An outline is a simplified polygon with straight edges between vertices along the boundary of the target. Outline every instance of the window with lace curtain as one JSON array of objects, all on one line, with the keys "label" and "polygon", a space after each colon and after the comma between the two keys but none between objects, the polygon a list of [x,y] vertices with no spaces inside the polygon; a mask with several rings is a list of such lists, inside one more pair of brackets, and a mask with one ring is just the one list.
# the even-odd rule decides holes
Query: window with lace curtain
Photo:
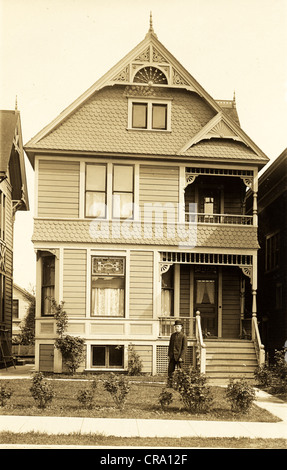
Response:
[{"label": "window with lace curtain", "polygon": [[215,281],[213,280],[197,280],[196,283],[196,300],[197,304],[214,304],[215,302]]},{"label": "window with lace curtain", "polygon": [[42,299],[41,312],[42,316],[52,315],[52,300],[55,295],[55,256],[52,255],[42,256]]},{"label": "window with lace curtain", "polygon": [[100,257],[96,256],[92,258],[92,280],[91,284],[92,288],[91,309],[91,316],[124,317],[125,311],[125,259],[122,257]]}]

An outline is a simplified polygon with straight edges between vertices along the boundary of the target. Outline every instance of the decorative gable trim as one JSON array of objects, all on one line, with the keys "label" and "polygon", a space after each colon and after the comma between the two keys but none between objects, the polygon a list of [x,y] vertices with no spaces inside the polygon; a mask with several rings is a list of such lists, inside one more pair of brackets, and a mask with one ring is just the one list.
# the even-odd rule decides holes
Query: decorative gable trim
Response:
[{"label": "decorative gable trim", "polygon": [[206,140],[214,138],[226,139],[230,139],[244,143],[248,147],[250,147],[257,155],[264,156],[267,160],[267,158],[263,153],[253,142],[245,133],[239,126],[230,119],[221,111],[212,119],[176,153],[179,155],[185,153],[189,148],[203,140]]},{"label": "decorative gable trim", "polygon": [[[214,110],[218,112],[221,110],[220,106],[199,84],[166,48],[160,42],[152,31],[149,31],[144,40],[140,43],[91,87],[69,106],[57,117],[30,140],[25,146],[30,150],[65,120],[80,106],[86,101],[95,93],[104,87],[118,84],[135,85],[133,79],[136,74],[141,68],[149,66],[156,67],[164,73],[168,81],[167,85],[160,85],[152,84],[156,87],[164,87],[183,88],[196,93],[205,99]],[[148,86],[151,84],[145,84],[142,86]]]}]

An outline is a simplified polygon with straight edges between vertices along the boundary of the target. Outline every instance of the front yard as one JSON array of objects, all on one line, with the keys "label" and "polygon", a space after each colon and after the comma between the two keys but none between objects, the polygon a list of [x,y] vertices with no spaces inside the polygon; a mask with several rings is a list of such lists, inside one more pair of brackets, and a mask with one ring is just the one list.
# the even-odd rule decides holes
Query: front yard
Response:
[{"label": "front yard", "polygon": [[28,379],[0,380],[0,385],[5,385],[11,389],[12,395],[4,407],[0,407],[0,415],[11,415],[79,417],[118,418],[152,419],[201,420],[234,421],[275,422],[281,421],[265,410],[253,404],[250,410],[246,413],[234,413],[231,409],[230,403],[226,400],[226,389],[222,387],[211,386],[213,401],[212,406],[209,412],[195,414],[185,409],[178,393],[173,390],[173,402],[162,411],[159,401],[159,396],[165,385],[164,378],[136,377],[127,377],[130,387],[123,409],[119,409],[115,404],[110,393],[106,391],[103,384],[106,376],[96,376],[97,386],[95,393],[93,409],[85,409],[77,398],[79,391],[90,388],[91,380],[80,380],[74,379],[44,378],[54,391],[55,395],[50,404],[44,409],[39,409],[30,392],[32,380]]}]

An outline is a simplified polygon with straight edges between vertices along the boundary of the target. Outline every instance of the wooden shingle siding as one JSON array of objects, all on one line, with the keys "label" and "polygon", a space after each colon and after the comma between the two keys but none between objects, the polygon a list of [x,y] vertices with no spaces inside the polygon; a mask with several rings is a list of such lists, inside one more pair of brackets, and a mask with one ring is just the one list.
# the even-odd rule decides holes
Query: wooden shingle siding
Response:
[{"label": "wooden shingle siding", "polygon": [[[179,168],[175,167],[148,165],[140,165],[139,201],[142,220],[144,216],[146,220],[150,220],[155,217],[155,213],[161,215],[162,208],[169,207],[174,208],[174,215],[169,209],[170,217],[172,218],[177,217],[177,213],[179,198]],[[166,210],[164,210],[163,217],[166,218]],[[148,207],[151,203],[154,207]],[[155,204],[157,204],[158,208],[155,208]]]},{"label": "wooden shingle siding", "polygon": [[238,338],[240,333],[239,329],[240,315],[240,273],[238,268],[229,268],[223,269],[223,273],[222,306],[222,321],[223,327],[222,334],[223,338]]},{"label": "wooden shingle siding", "polygon": [[80,166],[79,162],[50,161],[40,160],[39,165],[38,194],[38,217],[79,217],[79,192]]},{"label": "wooden shingle siding", "polygon": [[64,308],[69,316],[76,316],[85,317],[86,313],[86,250],[79,250],[65,249],[64,252],[63,286],[63,292]]},{"label": "wooden shingle siding", "polygon": [[130,318],[137,318],[141,319],[146,318],[152,318],[153,314],[153,252],[146,251],[136,252],[131,251],[130,258],[130,277],[129,296]]}]

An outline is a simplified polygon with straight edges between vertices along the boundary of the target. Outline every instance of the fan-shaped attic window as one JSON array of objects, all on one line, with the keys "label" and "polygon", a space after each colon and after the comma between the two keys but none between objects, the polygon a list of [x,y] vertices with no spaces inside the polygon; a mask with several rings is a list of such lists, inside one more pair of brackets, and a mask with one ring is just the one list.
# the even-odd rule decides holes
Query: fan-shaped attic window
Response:
[{"label": "fan-shaped attic window", "polygon": [[167,78],[163,72],[157,68],[153,67],[142,67],[136,74],[134,78],[134,82],[137,83],[145,83],[151,85],[164,85],[168,84]]}]

